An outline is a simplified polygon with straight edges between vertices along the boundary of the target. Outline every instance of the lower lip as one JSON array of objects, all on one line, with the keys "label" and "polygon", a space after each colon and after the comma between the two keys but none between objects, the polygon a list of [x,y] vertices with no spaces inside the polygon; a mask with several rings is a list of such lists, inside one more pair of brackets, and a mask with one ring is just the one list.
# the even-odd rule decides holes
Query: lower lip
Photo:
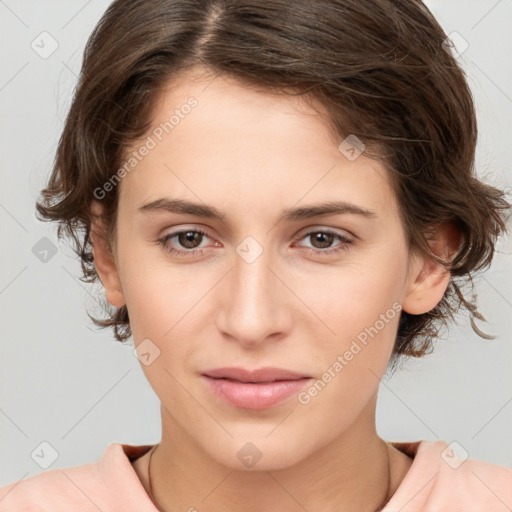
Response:
[{"label": "lower lip", "polygon": [[305,378],[296,380],[276,381],[268,383],[246,383],[224,379],[207,377],[203,375],[202,377],[213,392],[218,396],[230,404],[237,407],[251,409],[264,409],[276,405],[292,395],[299,393],[312,378]]}]

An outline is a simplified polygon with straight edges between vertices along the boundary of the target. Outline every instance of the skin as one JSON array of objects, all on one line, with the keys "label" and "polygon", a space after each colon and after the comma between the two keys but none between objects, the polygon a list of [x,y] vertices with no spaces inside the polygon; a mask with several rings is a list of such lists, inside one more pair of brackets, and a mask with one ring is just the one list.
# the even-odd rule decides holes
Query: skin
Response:
[{"label": "skin", "polygon": [[[199,103],[118,185],[120,194],[115,244],[110,255],[100,222],[93,224],[92,237],[96,265],[108,302],[117,308],[127,304],[135,346],[148,338],[160,349],[160,356],[142,369],[161,402],[162,438],[153,455],[150,467],[154,497],[161,511],[196,509],[200,510],[289,511],[373,511],[398,488],[413,461],[380,438],[375,429],[375,411],[379,382],[390,360],[399,320],[398,314],[305,406],[294,396],[271,408],[256,410],[232,407],[211,394],[198,376],[205,370],[225,366],[240,366],[251,369],[272,365],[320,378],[366,327],[373,325],[395,302],[414,315],[432,310],[442,298],[450,277],[440,266],[409,251],[399,216],[399,207],[382,164],[363,155],[351,162],[338,148],[324,120],[300,98],[257,91],[226,77],[204,74],[205,69],[195,68],[171,83],[160,99],[147,135],[193,95]],[[332,214],[294,221],[278,221],[283,209],[340,199],[377,212],[374,219],[355,214]],[[226,222],[189,214],[166,212],[138,213],[139,206],[163,197],[185,199],[214,206],[226,215]],[[176,256],[157,243],[158,238],[181,229],[203,229],[209,234],[195,241],[204,253]],[[458,241],[452,230],[441,226],[433,250],[443,257],[451,254]],[[237,246],[250,235],[264,250],[251,264],[238,255]],[[246,468],[235,455],[249,441],[263,454],[252,468]],[[321,254],[344,243],[335,237],[323,243],[310,233],[327,229],[353,240],[340,253]],[[133,464],[146,490],[148,453]],[[175,237],[166,243],[182,251],[192,250],[183,238]],[[391,489],[387,486],[388,456],[391,464]],[[101,212],[101,200],[92,203],[93,213]]]}]

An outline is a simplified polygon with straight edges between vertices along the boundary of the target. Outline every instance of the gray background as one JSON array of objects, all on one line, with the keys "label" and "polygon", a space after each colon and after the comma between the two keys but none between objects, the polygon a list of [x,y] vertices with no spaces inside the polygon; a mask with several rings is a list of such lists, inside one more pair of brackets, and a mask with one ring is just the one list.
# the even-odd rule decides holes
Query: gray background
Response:
[{"label": "gray background", "polygon": [[[54,226],[36,221],[33,206],[48,174],[77,76],[86,39],[108,5],[109,1],[28,1],[0,0],[0,31],[1,47],[0,86],[1,129],[0,218],[0,309],[1,315],[0,394],[0,486],[43,472],[43,468],[30,455],[45,441],[55,448],[58,456],[49,469],[55,469],[97,461],[110,442],[137,444],[156,443],[160,438],[159,405],[132,352],[132,341],[126,347],[115,341],[108,331],[95,331],[84,310],[98,312],[94,289],[78,281],[79,265],[69,246],[57,241]],[[471,330],[466,313],[437,343],[435,353],[421,360],[414,360],[381,384],[377,415],[378,433],[387,440],[435,440],[456,441],[474,458],[512,468],[512,339],[512,243],[510,237],[501,241],[492,270],[476,281],[480,310],[490,324],[478,324],[486,331],[497,335],[496,341],[483,341]],[[478,171],[483,180],[506,188],[511,186],[512,59],[506,57],[512,51],[512,1],[457,1],[433,0],[427,2],[447,33],[458,32],[469,45],[460,57],[476,99],[479,122]],[[43,59],[30,45],[45,30],[59,43],[55,52]],[[43,262],[34,253],[46,236],[59,248]],[[43,48],[51,49],[49,38]]]}]

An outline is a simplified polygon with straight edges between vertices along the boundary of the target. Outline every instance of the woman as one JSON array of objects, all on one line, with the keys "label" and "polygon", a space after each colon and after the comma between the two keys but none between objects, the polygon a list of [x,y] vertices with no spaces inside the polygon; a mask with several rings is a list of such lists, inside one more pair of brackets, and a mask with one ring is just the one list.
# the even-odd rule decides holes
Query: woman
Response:
[{"label": "woman", "polygon": [[501,191],[477,181],[473,169],[477,127],[471,94],[438,23],[419,1],[192,1],[117,0],[110,6],[87,43],[80,79],[57,152],[54,171],[37,207],[43,219],[59,222],[62,232],[74,238],[86,278],[101,281],[112,314],[95,322],[112,329],[121,342],[132,336],[143,371],[161,402],[162,440],[155,446],[110,445],[98,463],[47,472],[0,489],[1,510],[265,510],[350,511],[503,510],[512,507],[512,469],[458,457],[445,441],[385,442],[375,431],[375,411],[379,382],[388,367],[409,356],[420,357],[428,352],[440,326],[461,306],[478,315],[462,295],[458,284],[491,262],[496,238],[505,231],[505,215],[510,208]]}]

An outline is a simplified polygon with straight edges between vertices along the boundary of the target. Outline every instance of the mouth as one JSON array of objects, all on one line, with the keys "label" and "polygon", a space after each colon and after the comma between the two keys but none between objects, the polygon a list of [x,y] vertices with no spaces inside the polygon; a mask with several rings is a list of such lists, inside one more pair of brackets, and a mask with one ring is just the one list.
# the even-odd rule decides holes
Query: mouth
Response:
[{"label": "mouth", "polygon": [[293,395],[298,393],[312,380],[311,376],[279,368],[264,368],[256,370],[249,370],[231,367],[205,371],[201,376],[207,387],[215,396],[233,406],[248,409],[262,409],[271,407],[280,403]]},{"label": "mouth", "polygon": [[212,378],[218,378],[246,383],[256,383],[297,380],[312,377],[309,375],[292,371],[286,369],[273,367],[266,367],[254,370],[250,370],[239,367],[225,367],[205,371],[203,375]]}]

